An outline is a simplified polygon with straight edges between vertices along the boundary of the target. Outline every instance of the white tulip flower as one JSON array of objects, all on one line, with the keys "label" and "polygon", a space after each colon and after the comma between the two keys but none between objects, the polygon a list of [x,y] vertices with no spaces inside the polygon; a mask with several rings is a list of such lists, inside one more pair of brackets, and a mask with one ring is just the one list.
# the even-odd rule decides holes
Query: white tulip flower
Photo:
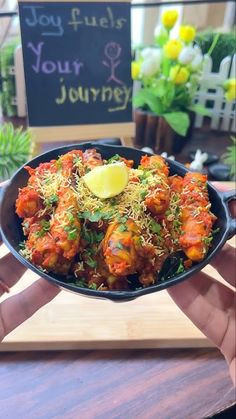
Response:
[{"label": "white tulip flower", "polygon": [[160,68],[162,56],[161,50],[156,48],[145,48],[142,52],[141,54],[144,61],[142,62],[141,67],[141,74],[144,76],[150,77],[160,70]]},{"label": "white tulip flower", "polygon": [[151,59],[155,59],[160,62],[161,61],[162,53],[160,49],[156,48],[144,48],[141,52],[141,57],[145,60]]},{"label": "white tulip flower", "polygon": [[148,48],[144,48],[141,52],[141,56],[144,60],[146,59],[150,59],[152,57],[154,48],[152,48],[146,47]]},{"label": "white tulip flower", "polygon": [[189,46],[187,47],[185,47],[182,49],[178,58],[178,60],[180,64],[187,65],[191,63],[195,57],[196,53],[193,47]]},{"label": "white tulip flower", "polygon": [[144,61],[143,61],[141,65],[141,71],[140,71],[143,76],[150,77],[154,75],[158,70],[159,72],[160,67],[160,63],[158,62],[154,59],[148,59]]}]

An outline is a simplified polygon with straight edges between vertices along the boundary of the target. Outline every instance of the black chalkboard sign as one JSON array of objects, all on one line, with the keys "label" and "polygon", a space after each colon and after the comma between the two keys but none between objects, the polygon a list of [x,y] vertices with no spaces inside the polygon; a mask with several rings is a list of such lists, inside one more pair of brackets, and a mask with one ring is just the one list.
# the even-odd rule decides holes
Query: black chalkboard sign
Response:
[{"label": "black chalkboard sign", "polygon": [[120,123],[132,121],[132,84],[130,67],[131,59],[130,24],[130,2],[74,2],[47,2],[26,2],[22,0],[19,4],[20,19],[28,111],[29,125],[33,127],[45,127],[67,125],[102,124]]}]

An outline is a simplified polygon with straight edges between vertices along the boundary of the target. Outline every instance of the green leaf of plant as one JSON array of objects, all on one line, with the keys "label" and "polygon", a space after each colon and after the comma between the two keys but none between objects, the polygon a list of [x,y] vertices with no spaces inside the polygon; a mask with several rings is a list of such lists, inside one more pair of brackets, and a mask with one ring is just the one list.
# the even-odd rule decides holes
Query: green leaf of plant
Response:
[{"label": "green leaf of plant", "polygon": [[144,92],[141,88],[136,94],[134,98],[133,99],[133,103],[135,107],[139,108],[144,106],[145,104],[145,90]]},{"label": "green leaf of plant", "polygon": [[157,98],[151,89],[142,90],[141,88],[141,90],[137,92],[136,96],[134,98],[134,104],[136,107],[140,107],[147,106],[150,111],[157,115],[161,115],[163,112],[163,107],[159,98]]},{"label": "green leaf of plant", "polygon": [[186,136],[190,123],[190,119],[188,114],[185,112],[171,112],[163,115],[163,116],[168,124],[170,125],[172,129],[180,135],[185,136]]},{"label": "green leaf of plant", "polygon": [[29,131],[23,131],[22,128],[15,129],[11,123],[5,123],[0,129],[0,181],[6,180],[10,178],[18,168],[25,164],[30,157],[32,150],[33,142]]},{"label": "green leaf of plant", "polygon": [[228,147],[227,146],[226,152],[227,153],[223,154],[222,158],[225,163],[231,166],[230,171],[231,176],[234,177],[236,174],[236,137],[231,137],[232,143],[232,145]]},{"label": "green leaf of plant", "polygon": [[203,106],[199,104],[194,104],[190,106],[189,105],[188,109],[201,115],[206,116],[211,116],[211,112],[206,108]]}]

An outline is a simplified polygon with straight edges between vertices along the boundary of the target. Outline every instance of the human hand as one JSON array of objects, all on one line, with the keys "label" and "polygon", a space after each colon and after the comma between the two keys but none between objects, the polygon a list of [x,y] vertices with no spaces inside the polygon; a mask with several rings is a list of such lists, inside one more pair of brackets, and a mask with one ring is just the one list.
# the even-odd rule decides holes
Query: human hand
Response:
[{"label": "human hand", "polygon": [[[4,338],[5,336],[31,316],[40,308],[49,302],[60,292],[59,288],[40,278],[34,283],[18,294],[7,299],[0,303],[0,343]],[[10,288],[15,285],[22,276],[26,270],[24,266],[16,260],[12,254],[9,253],[0,259],[0,300],[3,294],[10,292]],[[0,236],[0,247],[2,243]],[[3,182],[0,186],[4,186]]]},{"label": "human hand", "polygon": [[[26,289],[16,295],[9,298],[0,303],[0,343],[4,338],[4,337],[19,325],[34,314],[36,311],[49,302],[60,292],[60,289],[54,285],[41,278],[40,278]],[[15,285],[27,269],[15,259],[14,256],[9,253],[0,259],[0,297],[7,292],[9,292],[11,287]],[[2,243],[0,240],[0,246]]]},{"label": "human hand", "polygon": [[[230,374],[235,386],[236,382],[235,372],[236,370],[236,346],[235,341],[236,321],[235,317],[236,313],[235,300],[236,295],[235,291],[224,285],[208,275],[202,272],[200,272],[191,279],[168,289],[169,294],[175,302],[187,316],[221,351],[225,358],[229,366]],[[231,285],[236,289],[235,253],[235,249],[227,243],[219,254],[211,261],[211,266]],[[236,204],[232,209],[232,213],[236,213]]]}]

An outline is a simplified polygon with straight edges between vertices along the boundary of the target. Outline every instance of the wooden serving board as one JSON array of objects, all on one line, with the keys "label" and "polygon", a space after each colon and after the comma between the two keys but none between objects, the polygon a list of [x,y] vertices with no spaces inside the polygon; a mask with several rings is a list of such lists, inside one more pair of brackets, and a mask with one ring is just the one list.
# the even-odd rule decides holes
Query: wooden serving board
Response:
[{"label": "wooden serving board", "polygon": [[[211,347],[212,343],[198,330],[173,302],[166,291],[162,291],[141,297],[130,302],[117,303],[106,300],[93,299],[68,292],[63,290],[56,298],[6,337],[0,345],[0,351],[45,350],[99,349],[115,349],[124,348],[128,349],[155,348]],[[11,295],[18,293],[37,279],[37,275],[28,270],[11,292]],[[203,271],[223,282],[222,278],[209,264]],[[3,244],[0,248],[0,257],[8,251]],[[230,241],[231,245],[235,246],[235,238]],[[228,183],[227,187],[232,188],[234,184]]]}]

